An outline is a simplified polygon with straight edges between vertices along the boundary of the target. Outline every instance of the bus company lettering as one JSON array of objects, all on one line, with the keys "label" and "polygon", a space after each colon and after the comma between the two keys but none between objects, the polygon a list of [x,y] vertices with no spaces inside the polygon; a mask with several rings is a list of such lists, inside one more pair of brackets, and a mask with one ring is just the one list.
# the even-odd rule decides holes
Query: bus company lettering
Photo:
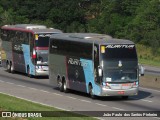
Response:
[{"label": "bus company lettering", "polygon": [[86,67],[88,63],[77,59],[69,58],[68,63],[68,64],[75,65],[79,66]]},{"label": "bus company lettering", "polygon": [[107,45],[106,48],[134,48],[135,45]]},{"label": "bus company lettering", "polygon": [[20,45],[14,45],[14,50],[18,51],[22,51],[22,46]]}]

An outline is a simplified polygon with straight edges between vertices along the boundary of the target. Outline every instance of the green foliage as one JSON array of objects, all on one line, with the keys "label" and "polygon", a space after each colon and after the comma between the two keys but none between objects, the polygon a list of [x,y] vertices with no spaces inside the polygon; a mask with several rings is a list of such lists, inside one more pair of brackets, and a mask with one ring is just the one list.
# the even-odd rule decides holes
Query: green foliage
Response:
[{"label": "green foliage", "polygon": [[158,54],[153,54],[153,48],[149,47],[150,46],[145,46],[141,44],[137,44],[136,46],[139,60],[140,63],[150,65],[156,66],[160,66],[160,61],[159,63],[160,59],[160,48],[156,49],[156,53]]},{"label": "green foliage", "polygon": [[38,0],[40,1],[34,0],[10,0],[12,1],[4,0],[0,0],[0,25],[8,24],[27,23],[45,24],[49,27],[60,29],[64,32],[89,32],[109,34],[110,35],[117,38],[123,38],[132,40],[137,43],[143,44],[151,47],[152,54],[159,55],[160,41],[160,34],[159,36],[160,28],[160,0]]}]

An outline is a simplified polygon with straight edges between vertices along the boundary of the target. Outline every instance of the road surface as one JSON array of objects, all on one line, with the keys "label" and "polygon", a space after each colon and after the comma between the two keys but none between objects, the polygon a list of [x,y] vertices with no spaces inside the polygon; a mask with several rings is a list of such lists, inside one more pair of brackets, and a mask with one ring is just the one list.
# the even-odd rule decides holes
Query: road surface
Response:
[{"label": "road surface", "polygon": [[[121,98],[117,97],[108,97],[100,98],[100,97],[95,100],[90,99],[87,94],[71,91],[68,93],[59,92],[59,90],[49,85],[49,80],[45,78],[38,78],[40,79],[33,78],[29,78],[26,76],[22,74],[17,73],[15,74],[8,73],[2,68],[0,68],[0,92],[3,93],[21,98],[38,103],[39,103],[59,108],[64,110],[75,111],[160,111],[160,91],[151,89],[145,88],[140,87],[139,95],[131,97],[127,100],[122,100]],[[136,119],[145,120],[156,120],[160,119],[160,118],[156,117],[131,117],[126,119],[134,120]],[[97,118],[104,119],[109,119],[107,118],[109,117],[99,117]],[[112,117],[112,118],[108,118],[110,119],[116,120],[117,118],[116,117]],[[125,118],[119,117],[118,118],[118,119],[122,120]],[[86,112],[86,114],[92,114],[87,112]]]}]

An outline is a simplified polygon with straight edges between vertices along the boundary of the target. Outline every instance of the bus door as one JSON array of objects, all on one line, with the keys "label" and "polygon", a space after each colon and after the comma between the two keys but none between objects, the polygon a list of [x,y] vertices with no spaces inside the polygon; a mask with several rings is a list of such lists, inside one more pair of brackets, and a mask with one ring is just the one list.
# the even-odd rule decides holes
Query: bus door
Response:
[{"label": "bus door", "polygon": [[99,49],[98,45],[94,45],[94,79],[96,83],[100,83],[101,81],[101,79],[98,73],[99,65]]}]

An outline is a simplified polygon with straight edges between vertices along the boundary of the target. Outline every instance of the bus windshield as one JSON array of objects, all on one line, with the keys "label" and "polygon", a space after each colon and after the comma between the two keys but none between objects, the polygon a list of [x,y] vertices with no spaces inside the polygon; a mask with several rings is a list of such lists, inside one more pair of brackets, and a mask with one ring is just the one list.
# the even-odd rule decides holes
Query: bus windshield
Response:
[{"label": "bus windshield", "polygon": [[136,80],[137,78],[137,69],[132,70],[130,69],[107,69],[109,70],[105,69],[104,72],[104,77],[103,82],[132,82]]},{"label": "bus windshield", "polygon": [[104,67],[103,68],[103,74],[104,82],[126,82],[133,81],[137,79],[137,64],[138,64],[136,51],[135,46],[136,45],[107,45],[105,46],[101,46],[101,61]]},{"label": "bus windshield", "polygon": [[136,53],[135,46],[133,45],[107,45],[105,46],[101,46],[101,50],[102,56],[104,60],[119,59],[137,59],[137,55]]},{"label": "bus windshield", "polygon": [[48,47],[49,43],[49,37],[38,37],[38,40],[34,41],[36,42],[36,47]]}]

